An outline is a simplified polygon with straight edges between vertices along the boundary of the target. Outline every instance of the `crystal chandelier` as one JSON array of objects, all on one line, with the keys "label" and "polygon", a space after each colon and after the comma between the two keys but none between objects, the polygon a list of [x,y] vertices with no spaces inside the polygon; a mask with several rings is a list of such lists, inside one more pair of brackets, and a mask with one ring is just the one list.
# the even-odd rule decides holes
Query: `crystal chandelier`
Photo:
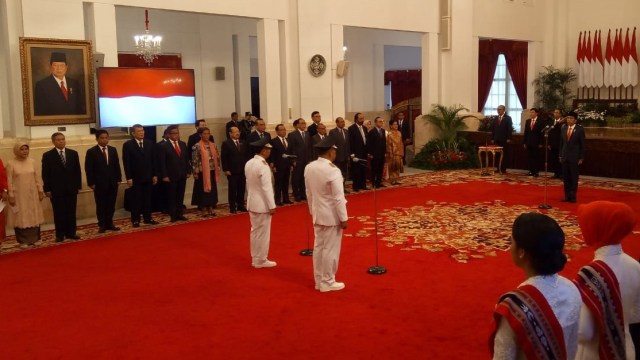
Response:
[{"label": "crystal chandelier", "polygon": [[149,34],[149,29],[148,10],[145,10],[145,35],[138,35],[134,36],[136,49],[136,54],[146,62],[149,67],[157,57],[161,50],[161,45],[162,37]]}]

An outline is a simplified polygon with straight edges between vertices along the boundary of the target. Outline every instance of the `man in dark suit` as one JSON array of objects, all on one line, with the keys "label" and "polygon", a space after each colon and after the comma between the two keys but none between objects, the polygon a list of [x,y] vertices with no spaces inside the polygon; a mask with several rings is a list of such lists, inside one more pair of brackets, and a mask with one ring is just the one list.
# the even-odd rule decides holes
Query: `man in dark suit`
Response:
[{"label": "man in dark suit", "polygon": [[188,220],[183,214],[183,203],[186,185],[186,180],[190,176],[191,170],[187,155],[187,147],[185,143],[179,140],[180,136],[178,125],[172,125],[167,128],[169,139],[157,147],[159,160],[159,172],[163,183],[167,184],[167,209],[172,223],[181,220]]},{"label": "man in dark suit", "polygon": [[240,125],[240,139],[246,141],[249,135],[252,131],[252,128],[256,125],[251,112],[245,112],[245,115],[243,119],[239,121]]},{"label": "man in dark suit", "polygon": [[543,137],[542,132],[546,125],[546,122],[542,119],[538,117],[538,108],[530,108],[530,119],[526,120],[524,132],[524,148],[527,150],[529,166],[529,174],[527,175],[537,177],[539,173],[540,153],[540,148],[542,148],[542,139]]},{"label": "man in dark suit", "polygon": [[237,127],[239,130],[241,125],[239,120],[238,122],[238,114],[237,112],[233,112],[232,114],[231,112],[231,121],[227,122],[225,126],[227,139],[229,139],[230,133],[232,127]]},{"label": "man in dark suit", "polygon": [[292,203],[289,199],[289,181],[292,164],[292,159],[287,156],[291,155],[290,150],[289,143],[286,137],[286,127],[282,124],[278,124],[276,127],[276,132],[277,136],[272,139],[270,143],[272,147],[270,156],[268,160],[274,174],[275,183],[274,186],[275,189],[274,194],[276,205],[290,204]]},{"label": "man in dark suit", "polygon": [[[153,187],[152,194],[152,212],[161,212],[168,215],[168,190],[167,183],[160,181]],[[169,141],[169,129],[168,127],[163,131],[163,135],[160,141],[156,143],[156,149],[160,149],[162,145]],[[156,163],[155,165],[156,169],[160,169],[160,165],[161,157],[164,154],[160,151],[156,151]]]},{"label": "man in dark suit", "polygon": [[413,138],[411,132],[411,126],[410,121],[406,121],[404,112],[400,112],[397,117],[398,125],[398,129],[401,133],[401,136],[403,144],[403,163],[407,164],[406,163],[406,146],[412,144]]},{"label": "man in dark suit", "polygon": [[153,142],[144,138],[144,127],[138,123],[132,126],[133,138],[125,142],[122,150],[123,164],[127,185],[130,190],[131,200],[131,219],[133,227],[140,227],[140,215],[142,215],[145,224],[155,225],[159,223],[151,218],[151,206],[152,188],[157,182],[157,175],[155,150]]},{"label": "man in dark suit", "polygon": [[491,125],[492,139],[492,143],[498,146],[503,147],[502,154],[497,154],[495,159],[496,171],[505,174],[508,163],[510,149],[509,148],[513,131],[513,125],[511,117],[505,113],[505,105],[499,105],[497,109],[498,116]]},{"label": "man in dark suit", "polygon": [[78,153],[76,151],[66,148],[66,142],[64,134],[57,132],[50,136],[55,147],[43,154],[42,163],[42,175],[44,192],[51,200],[54,218],[56,237],[56,242],[63,242],[64,238],[77,240],[79,238],[76,233],[76,217],[77,195],[81,187],[81,172]]},{"label": "man in dark suit", "polygon": [[367,133],[367,149],[368,155],[371,160],[371,183],[377,188],[386,187],[382,184],[386,149],[386,134],[384,128],[383,130],[384,120],[380,117],[376,117],[374,120],[375,127]]},{"label": "man in dark suit", "polygon": [[548,133],[548,141],[549,149],[551,152],[549,159],[549,162],[554,172],[554,178],[561,179],[562,177],[562,166],[559,161],[560,154],[561,140],[562,142],[561,135],[562,127],[566,122],[562,117],[562,111],[559,109],[554,109],[553,117],[554,115],[553,123],[548,125],[552,126]]},{"label": "man in dark suit", "polygon": [[309,127],[308,125],[307,131],[310,137],[311,137],[315,136],[318,132],[317,128],[318,126],[321,122],[321,115],[318,111],[314,111],[311,113],[312,123]]},{"label": "man in dark suit", "polygon": [[228,183],[228,201],[231,214],[239,211],[246,212],[247,210],[244,205],[244,198],[246,186],[246,179],[244,169],[246,163],[249,159],[249,151],[247,148],[246,143],[240,140],[240,130],[236,127],[230,127],[229,138],[221,145],[221,167],[227,177]]},{"label": "man in dark suit", "polygon": [[354,115],[354,122],[348,129],[349,137],[350,157],[352,162],[351,169],[351,177],[353,181],[353,191],[357,192],[362,189],[367,190],[366,183],[366,163],[367,155],[366,140],[368,131],[364,123],[364,116],[361,112]]},{"label": "man in dark suit", "polygon": [[[348,167],[350,155],[349,141],[348,132],[345,126],[345,121],[341,116],[336,119],[336,128],[329,131],[329,135],[332,139],[337,148],[336,153],[335,165],[340,169],[344,180],[343,183],[344,186],[344,182],[348,177]],[[345,188],[345,193],[349,193],[348,192]]]},{"label": "man in dark suit", "polygon": [[[255,130],[248,135],[246,142],[249,144],[261,140],[265,137],[269,142],[271,139],[270,133],[266,132],[266,123],[263,118],[258,118],[255,122]],[[249,147],[250,153],[249,159],[253,157],[256,154],[261,151],[261,148],[253,147]],[[242,132],[240,138],[242,140]]]},{"label": "man in dark suit", "polygon": [[295,128],[288,136],[289,145],[291,153],[296,156],[294,162],[291,181],[294,195],[296,201],[299,202],[306,199],[306,195],[304,179],[304,170],[309,161],[311,154],[311,139],[306,129],[306,122],[302,117],[292,122]]},{"label": "man in dark suit", "polygon": [[318,157],[318,149],[314,147],[313,146],[314,145],[318,143],[326,137],[328,136],[327,134],[327,130],[325,125],[321,123],[319,123],[316,128],[317,132],[316,134],[311,137],[312,143],[312,147],[311,157],[310,161],[315,161]]},{"label": "man in dark suit", "polygon": [[51,74],[45,78],[38,81],[35,86],[34,95],[34,115],[64,115],[83,114],[86,112],[85,103],[85,98],[82,84],[77,80],[72,78],[66,77],[68,67],[65,53],[57,52],[52,52],[50,58],[50,68]]},{"label": "man in dark suit", "polygon": [[109,141],[109,133],[105,130],[99,129],[95,133],[97,145],[88,149],[86,153],[85,162],[85,172],[88,186],[93,190],[96,207],[96,213],[99,229],[99,233],[103,233],[107,230],[117,231],[121,229],[114,225],[113,219],[118,190],[118,185],[122,180],[119,157],[116,148],[108,145]]},{"label": "man in dark suit", "polygon": [[579,174],[579,165],[583,164],[585,149],[585,132],[582,126],[576,124],[577,116],[576,112],[570,112],[566,118],[566,123],[561,130],[561,140],[560,161],[563,167],[564,195],[563,202],[570,202],[575,203],[577,200],[576,196],[577,194]]}]

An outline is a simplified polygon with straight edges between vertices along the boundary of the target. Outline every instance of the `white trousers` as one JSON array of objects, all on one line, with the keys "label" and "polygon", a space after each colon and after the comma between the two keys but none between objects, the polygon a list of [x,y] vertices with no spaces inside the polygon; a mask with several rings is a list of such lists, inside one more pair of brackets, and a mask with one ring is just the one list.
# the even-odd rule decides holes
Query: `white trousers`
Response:
[{"label": "white trousers", "polygon": [[250,240],[250,249],[253,265],[264,263],[267,259],[269,250],[270,238],[271,219],[272,217],[270,213],[261,213],[249,212],[251,225]]},{"label": "white trousers", "polygon": [[315,237],[313,255],[313,260],[315,284],[318,286],[323,285],[329,286],[336,282],[335,277],[338,267],[343,230],[340,225],[332,226],[314,225],[314,231]]}]

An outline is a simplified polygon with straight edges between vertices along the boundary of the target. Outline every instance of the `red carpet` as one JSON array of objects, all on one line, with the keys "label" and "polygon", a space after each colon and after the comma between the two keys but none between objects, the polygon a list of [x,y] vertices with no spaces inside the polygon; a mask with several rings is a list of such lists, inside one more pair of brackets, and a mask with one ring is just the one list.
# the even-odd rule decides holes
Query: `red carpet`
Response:
[{"label": "red carpet", "polygon": [[[62,358],[73,359],[154,358],[215,359],[375,359],[467,359],[488,358],[487,338],[492,309],[498,296],[524,280],[522,271],[513,266],[508,252],[464,263],[453,260],[450,248],[435,253],[423,250],[407,251],[380,241],[380,263],[389,270],[384,276],[371,276],[365,270],[374,263],[373,238],[344,237],[338,280],[347,283],[344,291],[322,294],[313,290],[311,258],[297,255],[306,245],[306,210],[301,205],[279,208],[273,220],[270,258],[278,262],[276,269],[251,269],[248,245],[249,221],[247,214],[115,236],[0,256],[0,359]],[[404,208],[430,201],[464,204],[499,199],[510,205],[537,205],[541,200],[541,187],[532,185],[473,182],[462,184],[391,189],[377,192],[379,210],[396,207]],[[640,194],[636,193],[582,188],[578,198],[582,202],[604,199],[627,202],[640,214]],[[348,196],[350,216],[373,215],[372,192]],[[573,259],[562,273],[572,278],[578,268],[593,257],[591,248],[568,252]],[[551,205],[573,212],[578,205],[559,203],[560,191],[557,186],[549,190]],[[636,258],[640,257],[640,237],[638,233],[624,243],[625,250]],[[366,225],[353,218],[346,233],[352,235]]]}]

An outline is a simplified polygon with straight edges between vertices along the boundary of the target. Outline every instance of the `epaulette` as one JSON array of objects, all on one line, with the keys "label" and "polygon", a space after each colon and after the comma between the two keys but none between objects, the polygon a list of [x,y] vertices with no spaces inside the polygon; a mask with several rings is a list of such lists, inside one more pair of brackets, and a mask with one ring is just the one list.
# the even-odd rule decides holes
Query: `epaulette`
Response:
[{"label": "epaulette", "polygon": [[268,165],[264,159],[262,159],[262,163],[266,165]]},{"label": "epaulette", "polygon": [[335,164],[331,163],[329,163],[330,166],[335,168],[337,166]]}]

